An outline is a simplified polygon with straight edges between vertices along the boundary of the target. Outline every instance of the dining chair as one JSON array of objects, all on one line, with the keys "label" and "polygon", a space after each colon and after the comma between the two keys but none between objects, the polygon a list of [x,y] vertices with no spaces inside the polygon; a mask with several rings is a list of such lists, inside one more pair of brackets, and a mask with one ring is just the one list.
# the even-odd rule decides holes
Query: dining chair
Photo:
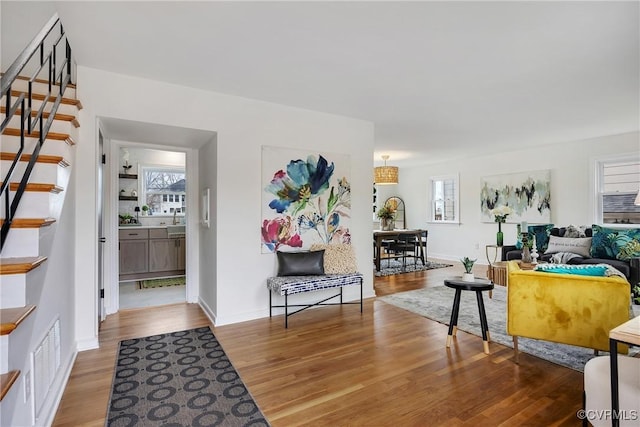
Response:
[{"label": "dining chair", "polygon": [[417,259],[418,258],[420,257],[419,250],[420,252],[420,248],[418,239],[420,239],[422,244],[424,256],[424,262],[426,265],[427,259],[427,244],[428,230],[423,230],[421,233],[420,238],[416,237],[416,243],[414,251],[414,255]]},{"label": "dining chair", "polygon": [[417,258],[420,256],[416,256],[417,246],[416,239],[414,235],[398,235],[394,241],[390,246],[390,251],[394,252],[394,255],[402,260],[402,268],[406,270],[406,260],[409,256],[414,258],[414,265],[417,265]]}]

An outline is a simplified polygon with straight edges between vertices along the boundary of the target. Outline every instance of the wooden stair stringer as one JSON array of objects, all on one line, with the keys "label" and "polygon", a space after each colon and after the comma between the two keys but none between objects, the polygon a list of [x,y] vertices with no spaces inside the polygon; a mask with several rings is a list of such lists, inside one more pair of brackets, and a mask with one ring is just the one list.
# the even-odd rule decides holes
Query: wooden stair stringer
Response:
[{"label": "wooden stair stringer", "polygon": [[15,330],[35,309],[36,305],[27,305],[23,307],[9,308],[0,309],[0,336],[9,334]]}]

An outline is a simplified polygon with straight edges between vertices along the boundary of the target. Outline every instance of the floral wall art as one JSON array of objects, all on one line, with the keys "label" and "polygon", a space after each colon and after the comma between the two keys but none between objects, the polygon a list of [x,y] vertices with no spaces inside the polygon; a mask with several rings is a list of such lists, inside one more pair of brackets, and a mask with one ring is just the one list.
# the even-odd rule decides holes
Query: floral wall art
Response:
[{"label": "floral wall art", "polygon": [[503,206],[511,207],[512,211],[505,222],[516,223],[523,221],[535,224],[551,222],[550,205],[550,170],[545,170],[481,177],[481,214],[483,222],[494,222],[494,217],[491,213],[492,209]]},{"label": "floral wall art", "polygon": [[350,160],[348,155],[312,152],[278,147],[262,146],[262,203],[261,244],[263,253],[271,253],[281,250],[286,251],[307,249],[314,243],[350,243],[349,223],[351,214],[351,195],[349,178]]}]

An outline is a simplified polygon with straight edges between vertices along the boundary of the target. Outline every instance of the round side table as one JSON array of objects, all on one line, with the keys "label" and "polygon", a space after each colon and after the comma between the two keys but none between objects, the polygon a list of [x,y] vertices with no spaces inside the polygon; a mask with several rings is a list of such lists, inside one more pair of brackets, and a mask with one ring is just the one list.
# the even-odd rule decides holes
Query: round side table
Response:
[{"label": "round side table", "polygon": [[462,291],[475,291],[479,310],[480,322],[482,330],[483,346],[484,353],[489,354],[489,332],[485,309],[482,294],[483,291],[490,291],[494,288],[494,284],[488,280],[480,278],[476,278],[474,282],[470,282],[464,281],[460,278],[449,278],[444,281],[445,286],[455,289],[455,294],[446,344],[447,349],[450,347],[452,337],[456,335],[460,301]]}]

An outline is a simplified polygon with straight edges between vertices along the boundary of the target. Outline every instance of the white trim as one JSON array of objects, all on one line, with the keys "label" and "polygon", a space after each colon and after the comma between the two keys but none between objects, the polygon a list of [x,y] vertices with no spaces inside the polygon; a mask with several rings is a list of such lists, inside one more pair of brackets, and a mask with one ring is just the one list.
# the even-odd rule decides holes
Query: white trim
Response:
[{"label": "white trim", "polygon": [[[591,213],[591,223],[596,224],[603,224],[602,213],[602,204],[599,195],[602,182],[601,182],[603,171],[603,163],[622,161],[640,161],[640,152],[630,152],[628,153],[621,153],[592,157],[590,158],[589,181],[589,209]],[[607,227],[628,227],[630,224],[606,224]]]},{"label": "white trim", "polygon": [[[125,147],[151,149],[185,153],[186,200],[199,200],[198,189],[198,174],[197,149],[181,147],[107,139],[103,142],[108,148],[110,159],[108,172],[104,179],[109,181],[109,194],[104,208],[105,226],[104,234],[107,238],[107,247],[105,247],[105,260],[104,271],[109,273],[104,282],[105,293],[106,314],[113,314],[119,312],[119,291],[118,220],[118,185],[119,167],[118,163],[120,148]],[[187,209],[186,216],[186,245],[186,301],[192,303],[198,302],[199,290],[199,262],[198,258],[199,238],[199,209]]]},{"label": "white trim", "polygon": [[[426,222],[432,224],[453,224],[460,225],[460,192],[459,173],[454,173],[452,174],[438,175],[429,177],[429,183],[427,191],[428,209],[428,217]],[[433,187],[434,181],[444,181],[447,180],[454,180],[454,188],[455,202],[454,210],[455,220],[435,220],[433,193]]]},{"label": "white trim", "polygon": [[197,301],[200,306],[213,325],[216,326],[216,316],[215,314],[204,300],[198,297]]}]

